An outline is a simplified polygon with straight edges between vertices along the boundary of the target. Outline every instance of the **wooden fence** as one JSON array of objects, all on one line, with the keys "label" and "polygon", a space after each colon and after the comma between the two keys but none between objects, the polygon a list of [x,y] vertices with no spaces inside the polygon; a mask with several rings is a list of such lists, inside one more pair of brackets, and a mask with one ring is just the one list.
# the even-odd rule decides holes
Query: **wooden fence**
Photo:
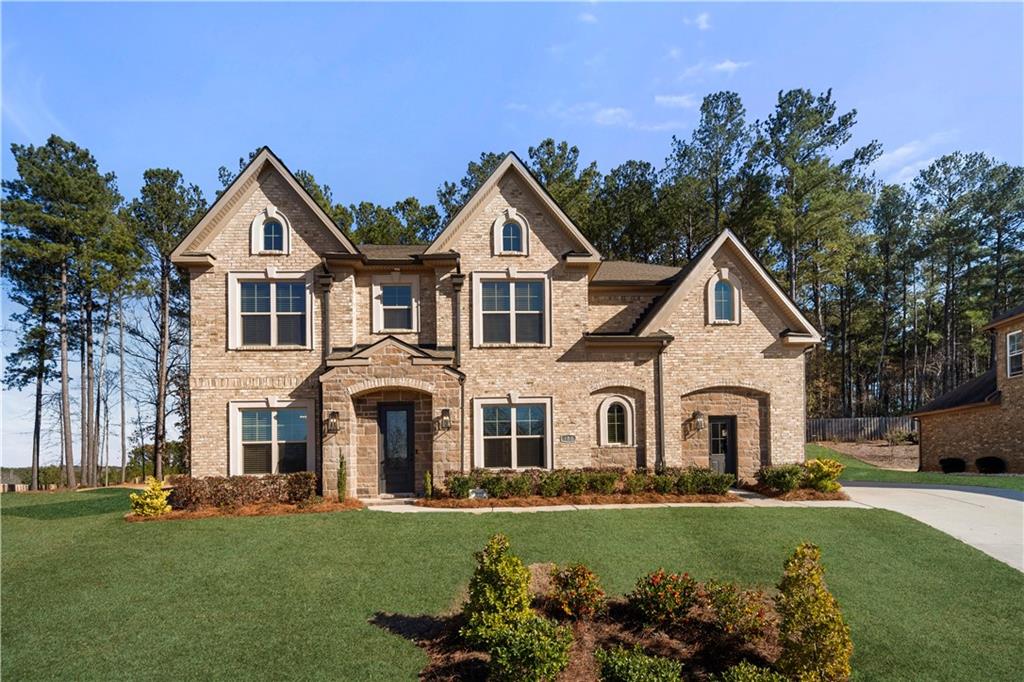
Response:
[{"label": "wooden fence", "polygon": [[917,432],[917,423],[912,417],[898,417],[837,418],[823,419],[806,419],[806,441],[816,441],[829,440],[838,441],[883,440],[887,432],[894,429]]}]

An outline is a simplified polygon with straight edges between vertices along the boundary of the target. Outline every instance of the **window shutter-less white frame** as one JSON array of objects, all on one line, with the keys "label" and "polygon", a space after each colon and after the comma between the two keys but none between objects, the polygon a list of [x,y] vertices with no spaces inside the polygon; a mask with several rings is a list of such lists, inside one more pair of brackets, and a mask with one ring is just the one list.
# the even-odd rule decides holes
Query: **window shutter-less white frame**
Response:
[{"label": "window shutter-less white frame", "polygon": [[[741,290],[738,280],[730,277],[729,268],[722,268],[713,274],[706,286],[707,325],[737,325],[741,323]],[[732,290],[733,320],[720,320],[716,318],[715,303],[715,286],[719,281],[724,281],[729,284]]]},{"label": "window shutter-less white frame", "polygon": [[[372,310],[372,333],[376,334],[389,333],[418,333],[420,329],[420,277],[414,274],[403,275],[396,272],[390,275],[375,275],[372,279],[371,288]],[[384,326],[384,317],[382,299],[382,289],[383,285],[409,285],[411,290],[411,322],[412,328],[407,330],[387,330]]]},{"label": "window shutter-less white frame", "polygon": [[[504,271],[476,272],[471,273],[472,307],[472,316],[471,335],[472,347],[501,347],[505,346],[542,347],[551,347],[553,338],[552,291],[551,279],[547,272],[518,272],[513,266]],[[513,284],[518,281],[542,281],[544,294],[544,339],[542,343],[515,343],[507,344],[483,343],[482,285],[483,281],[506,281]],[[514,299],[514,285],[510,290],[510,299]],[[514,330],[514,318],[511,323]]]},{"label": "window shutter-less white frame", "polygon": [[[498,216],[492,224],[492,255],[499,256],[503,255],[510,256],[529,256],[529,243],[530,229],[529,224],[525,217],[514,208],[508,207]],[[503,227],[506,223],[514,223],[520,226],[521,232],[521,249],[517,251],[504,251]]]},{"label": "window shutter-less white frame", "polygon": [[[278,409],[303,409],[306,413],[306,471],[315,471],[315,439],[319,436],[316,419],[317,415],[313,400],[294,400],[271,397],[258,400],[229,401],[229,475],[243,475],[242,421],[241,412],[247,409],[264,409],[271,410],[274,416],[271,423],[272,435],[276,450],[277,435],[276,414]],[[276,474],[278,462],[275,457],[272,461],[272,468]]]},{"label": "window shutter-less white frame", "polygon": [[[313,319],[315,314],[312,275],[304,272],[280,272],[269,266],[264,272],[233,272],[227,274],[228,307],[227,316],[227,345],[229,350],[241,350],[248,349],[241,343],[241,307],[240,303],[242,282],[260,281],[269,283],[280,282],[303,282],[305,286],[306,308],[305,320],[306,342],[303,346],[288,346],[280,347],[281,350],[314,349]],[[272,345],[260,348],[273,350],[279,347]],[[272,290],[271,296],[276,297],[276,290]]]},{"label": "window shutter-less white frame", "polygon": [[[290,246],[291,226],[286,216],[273,205],[268,205],[264,210],[259,212],[252,220],[250,230],[250,255],[268,254],[273,255],[290,255]],[[270,220],[274,220],[280,223],[282,227],[282,251],[267,251],[263,248],[264,244],[263,237],[263,225]]]}]

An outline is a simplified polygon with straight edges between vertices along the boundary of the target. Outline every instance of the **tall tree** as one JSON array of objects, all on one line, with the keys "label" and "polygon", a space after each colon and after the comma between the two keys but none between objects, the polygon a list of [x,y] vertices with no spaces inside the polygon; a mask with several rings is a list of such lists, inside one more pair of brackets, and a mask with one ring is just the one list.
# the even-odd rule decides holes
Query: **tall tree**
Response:
[{"label": "tall tree", "polygon": [[546,138],[537,145],[528,148],[528,167],[574,223],[586,233],[591,218],[590,214],[593,202],[598,190],[601,177],[595,161],[580,169],[579,162],[579,149],[574,145],[570,146],[566,141],[555,142],[553,138]]},{"label": "tall tree", "polygon": [[506,155],[489,152],[485,152],[480,155],[479,161],[472,161],[468,164],[466,174],[456,183],[445,181],[437,190],[438,203],[442,212],[441,225],[447,225],[469,199],[477,188],[481,186],[502,161]]},{"label": "tall tree", "polygon": [[646,262],[655,261],[659,245],[658,173],[650,163],[637,161],[628,161],[612,169],[605,177],[596,201],[591,230],[597,249],[610,258],[621,258]]}]

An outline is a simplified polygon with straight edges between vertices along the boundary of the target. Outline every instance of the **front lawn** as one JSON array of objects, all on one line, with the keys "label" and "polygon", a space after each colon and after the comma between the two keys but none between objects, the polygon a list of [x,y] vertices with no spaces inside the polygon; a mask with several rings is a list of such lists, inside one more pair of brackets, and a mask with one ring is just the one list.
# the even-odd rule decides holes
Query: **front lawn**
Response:
[{"label": "front lawn", "polygon": [[414,644],[368,623],[375,613],[438,614],[456,604],[473,570],[472,554],[498,529],[510,535],[514,549],[527,563],[584,561],[596,571],[611,594],[624,594],[639,575],[658,567],[757,585],[775,585],[787,555],[804,539],[821,545],[829,583],[852,626],[856,679],[915,680],[1012,680],[1024,667],[1024,575],[943,534],[900,515],[882,510],[774,508],[691,508],[510,514],[352,512],[125,524],[126,490],[77,493],[2,495],[2,675],[4,679],[414,679],[428,659]]},{"label": "front lawn", "polygon": [[991,487],[1024,491],[1024,476],[983,475],[973,474],[944,474],[940,472],[917,472],[899,471],[880,468],[850,456],[816,444],[808,443],[805,451],[807,459],[822,458],[830,458],[838,460],[846,466],[840,480],[845,481],[860,481],[971,486]]}]

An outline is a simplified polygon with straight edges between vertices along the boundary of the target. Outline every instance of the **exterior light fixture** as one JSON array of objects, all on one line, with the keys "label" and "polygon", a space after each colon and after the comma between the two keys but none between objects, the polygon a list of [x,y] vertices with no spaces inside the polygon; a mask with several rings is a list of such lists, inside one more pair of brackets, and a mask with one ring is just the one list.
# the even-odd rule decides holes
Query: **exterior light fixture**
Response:
[{"label": "exterior light fixture", "polygon": [[326,422],[326,433],[333,435],[338,433],[340,429],[340,415],[338,411],[331,411],[328,415]]},{"label": "exterior light fixture", "polygon": [[706,423],[705,414],[700,411],[695,411],[692,416],[696,430],[701,431],[706,428]]},{"label": "exterior light fixture", "polygon": [[449,408],[442,408],[440,414],[440,429],[446,431],[451,429],[452,422],[451,421],[451,412]]}]

